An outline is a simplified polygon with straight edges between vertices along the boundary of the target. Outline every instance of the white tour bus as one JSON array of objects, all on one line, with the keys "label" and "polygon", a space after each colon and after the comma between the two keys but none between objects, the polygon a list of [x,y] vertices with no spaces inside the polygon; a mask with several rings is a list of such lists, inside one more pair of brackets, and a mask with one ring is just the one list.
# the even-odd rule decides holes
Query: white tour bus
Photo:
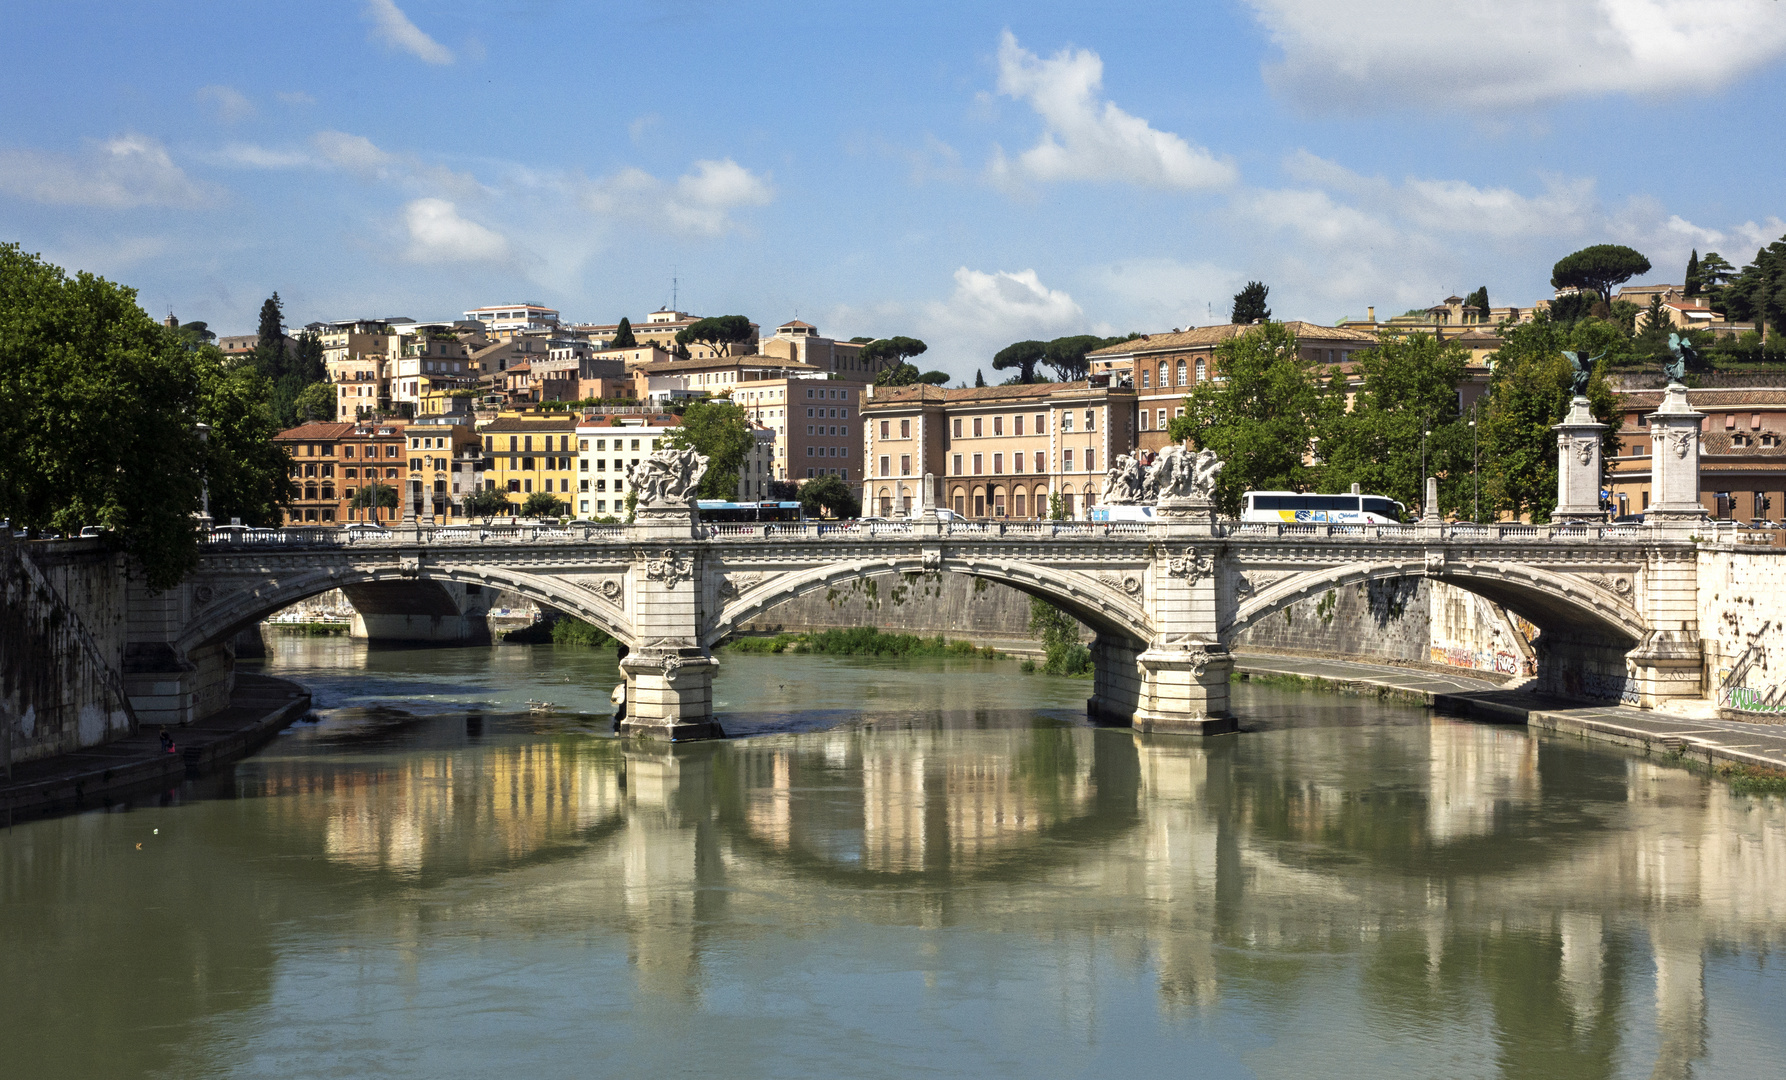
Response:
[{"label": "white tour bus", "polygon": [[1395,524],[1403,520],[1404,506],[1397,501],[1368,494],[1306,494],[1283,491],[1249,491],[1244,494],[1242,522],[1289,523]]}]

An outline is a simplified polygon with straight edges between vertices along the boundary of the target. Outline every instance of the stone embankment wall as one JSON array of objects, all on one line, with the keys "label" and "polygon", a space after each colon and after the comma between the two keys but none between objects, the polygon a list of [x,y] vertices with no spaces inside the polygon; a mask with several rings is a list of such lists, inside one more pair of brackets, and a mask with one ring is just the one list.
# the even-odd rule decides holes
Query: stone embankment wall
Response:
[{"label": "stone embankment wall", "polygon": [[120,675],[128,623],[128,601],[120,560],[94,541],[30,544],[13,542],[9,534],[0,533],[0,754],[18,762],[84,749],[133,732],[136,721]]},{"label": "stone embankment wall", "polygon": [[1702,547],[1698,556],[1700,632],[1704,658],[1705,696],[1714,700],[1726,717],[1755,721],[1786,723],[1786,552],[1755,553],[1727,547]]},{"label": "stone embankment wall", "polygon": [[[791,632],[870,626],[889,632],[944,635],[977,643],[1029,641],[1030,597],[1007,586],[958,574],[941,572],[922,574],[883,574],[857,579],[848,585],[807,594],[772,608],[740,628],[747,633]],[[1082,638],[1089,642],[1096,635],[1082,627]]]}]

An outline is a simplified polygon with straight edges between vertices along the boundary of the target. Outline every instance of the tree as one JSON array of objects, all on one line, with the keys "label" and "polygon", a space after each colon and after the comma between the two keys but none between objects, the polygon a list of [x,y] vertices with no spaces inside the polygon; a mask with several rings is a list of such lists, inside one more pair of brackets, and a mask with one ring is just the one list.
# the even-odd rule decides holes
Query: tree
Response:
[{"label": "tree", "polygon": [[993,359],[992,366],[998,371],[1017,369],[1019,373],[1018,384],[1030,384],[1036,382],[1036,368],[1046,357],[1048,345],[1038,340],[1027,340],[1014,343],[1000,350]]},{"label": "tree", "polygon": [[193,321],[182,324],[178,327],[178,334],[187,341],[189,347],[195,349],[216,340],[216,334],[208,329],[208,323],[204,321]]},{"label": "tree", "polygon": [[984,378],[983,373],[980,369],[976,369],[976,374],[974,386],[977,388],[984,388],[986,385]]},{"label": "tree", "polygon": [[1564,257],[1554,265],[1551,283],[1553,288],[1575,288],[1593,293],[1603,302],[1611,304],[1613,288],[1639,274],[1647,273],[1651,268],[1649,260],[1634,249],[1621,245],[1600,244],[1587,247]]},{"label": "tree", "polygon": [[542,491],[530,493],[522,506],[520,515],[535,518],[557,518],[562,512],[564,504],[551,493]]},{"label": "tree", "polygon": [[1684,296],[1693,297],[1700,295],[1703,291],[1703,282],[1699,258],[1695,247],[1691,252],[1685,273]]},{"label": "tree", "polygon": [[1087,354],[1094,349],[1102,347],[1111,340],[1093,335],[1071,335],[1054,339],[1047,343],[1044,363],[1054,370],[1058,379],[1064,382],[1086,378],[1088,371]]},{"label": "tree", "polygon": [[1426,474],[1440,478],[1440,511],[1454,512],[1471,504],[1471,458],[1468,426],[1457,407],[1457,388],[1463,377],[1468,355],[1456,342],[1442,343],[1429,334],[1396,335],[1385,333],[1377,347],[1362,354],[1357,367],[1360,382],[1349,412],[1344,408],[1344,381],[1329,381],[1318,449],[1322,460],[1321,487],[1328,492],[1343,492],[1354,482],[1370,493],[1388,496],[1412,508],[1424,504],[1423,437]]},{"label": "tree", "polygon": [[274,355],[283,355],[285,334],[282,303],[276,291],[263,303],[260,313],[257,347]]},{"label": "tree", "polygon": [[295,419],[299,421],[334,421],[336,417],[336,387],[329,382],[320,380],[306,387],[294,398],[293,405]]},{"label": "tree", "polygon": [[675,342],[685,350],[692,344],[700,344],[708,346],[716,356],[730,356],[734,347],[753,339],[754,333],[748,318],[740,314],[699,319],[676,334]]},{"label": "tree", "polygon": [[927,351],[927,344],[920,340],[901,335],[888,338],[881,338],[868,342],[861,351],[861,358],[867,370],[875,372],[896,367],[903,364],[908,360]]},{"label": "tree", "polygon": [[192,516],[200,507],[206,450],[194,428],[200,417],[203,360],[180,335],[159,324],[137,305],[135,291],[84,272],[72,276],[11,244],[0,244],[0,518],[31,532],[52,529],[71,536],[89,524],[109,530],[107,542],[127,555],[132,569],[154,590],[174,586],[197,561],[198,545]]},{"label": "tree", "polygon": [[805,481],[799,486],[798,494],[804,513],[813,516],[822,515],[837,518],[855,518],[861,515],[861,505],[856,489],[837,476],[828,475]]},{"label": "tree", "polygon": [[1272,314],[1267,306],[1269,287],[1258,281],[1250,281],[1233,298],[1231,313],[1231,323],[1244,325],[1269,321]]},{"label": "tree", "polygon": [[623,316],[619,321],[615,335],[608,345],[609,349],[621,349],[636,348],[638,344],[627,317]]},{"label": "tree", "polygon": [[1702,289],[1709,294],[1716,294],[1736,273],[1736,268],[1716,252],[1709,252],[1699,262],[1698,268]]},{"label": "tree", "polygon": [[510,514],[513,508],[505,493],[499,492],[492,487],[479,489],[466,496],[463,503],[463,510],[466,515],[482,518],[487,525],[494,517]]},{"label": "tree", "polygon": [[948,373],[938,370],[932,370],[919,375],[916,381],[922,384],[946,386],[950,378]]},{"label": "tree", "polygon": [[1535,521],[1546,521],[1555,505],[1557,490],[1557,439],[1552,427],[1566,415],[1573,392],[1573,368],[1562,352],[1566,349],[1603,357],[1588,384],[1587,395],[1596,421],[1609,425],[1603,436],[1603,459],[1616,451],[1620,415],[1615,398],[1604,377],[1608,364],[1629,352],[1630,343],[1614,325],[1593,319],[1565,325],[1541,315],[1530,323],[1503,328],[1503,344],[1490,358],[1493,370],[1486,413],[1480,422],[1483,499],[1495,510],[1529,516]]},{"label": "tree", "polygon": [[1593,294],[1586,292],[1576,292],[1557,297],[1549,304],[1549,316],[1554,321],[1567,324],[1590,317],[1592,309],[1597,301]]},{"label": "tree", "polygon": [[395,487],[378,481],[373,481],[357,490],[350,502],[350,506],[355,509],[368,509],[376,507],[394,512],[398,510],[400,505],[400,497]]},{"label": "tree", "polygon": [[667,447],[692,449],[710,458],[707,471],[699,486],[699,497],[711,499],[730,499],[736,495],[742,467],[754,445],[755,439],[746,410],[726,398],[690,401],[679,424],[663,442]]},{"label": "tree", "polygon": [[1226,513],[1239,514],[1241,494],[1248,489],[1308,490],[1315,478],[1303,464],[1314,440],[1322,402],[1314,365],[1300,356],[1296,337],[1282,323],[1268,322],[1221,343],[1216,350],[1216,367],[1227,377],[1199,383],[1186,398],[1186,414],[1172,421],[1168,432],[1175,441],[1191,440],[1198,449],[1213,449],[1227,464],[1217,483],[1217,505]]},{"label": "tree", "polygon": [[1480,322],[1487,322],[1490,314],[1490,306],[1486,286],[1482,286],[1472,292],[1465,298],[1463,307],[1477,311]]},{"label": "tree", "polygon": [[198,352],[200,383],[198,419],[210,427],[203,447],[205,480],[212,519],[225,522],[237,518],[250,527],[276,527],[282,519],[281,508],[289,502],[296,489],[290,478],[290,457],[284,448],[272,440],[280,429],[270,407],[271,384],[251,366],[229,366],[215,346],[205,345]]},{"label": "tree", "polygon": [[[902,363],[879,371],[875,377],[875,386],[894,387],[912,385],[920,382],[921,378],[918,368],[908,363]],[[946,384],[947,376],[945,372],[943,382],[936,385]]]},{"label": "tree", "polygon": [[1786,236],[1757,252],[1755,259],[1732,277],[1719,293],[1727,318],[1733,321],[1754,321],[1763,333],[1770,326],[1777,332],[1786,327]]}]

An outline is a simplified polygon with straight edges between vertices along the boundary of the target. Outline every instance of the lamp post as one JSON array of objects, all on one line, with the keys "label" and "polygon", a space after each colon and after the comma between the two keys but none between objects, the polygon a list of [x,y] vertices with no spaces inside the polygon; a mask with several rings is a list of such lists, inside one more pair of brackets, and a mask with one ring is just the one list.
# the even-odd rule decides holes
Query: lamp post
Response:
[{"label": "lamp post", "polygon": [[[1422,433],[1421,446],[1421,488],[1423,504],[1426,487],[1427,471],[1427,440],[1430,434],[1427,414],[1423,414],[1421,420]],[[1422,505],[1423,516],[1430,513],[1430,508]]]},{"label": "lamp post", "polygon": [[[211,523],[208,500],[208,464],[203,464],[201,475],[201,512],[200,521],[207,529]],[[208,437],[212,427],[200,421],[194,428],[203,447],[208,447]]]},{"label": "lamp post", "polygon": [[1469,424],[1472,434],[1472,521],[1479,524],[1479,431],[1477,425],[1477,403],[1472,401],[1471,416]]}]

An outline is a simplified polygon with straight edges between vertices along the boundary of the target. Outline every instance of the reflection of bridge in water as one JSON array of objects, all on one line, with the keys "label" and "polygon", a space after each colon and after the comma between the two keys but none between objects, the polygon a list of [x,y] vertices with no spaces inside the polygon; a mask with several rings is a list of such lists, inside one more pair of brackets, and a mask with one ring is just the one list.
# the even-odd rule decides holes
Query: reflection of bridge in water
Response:
[{"label": "reflection of bridge in water", "polygon": [[[1356,956],[1372,1006],[1439,1025],[1479,1026],[1473,1011],[1494,1010],[1497,1030],[1519,1028],[1518,1045],[1583,1059],[1612,1054],[1633,1021],[1629,984],[1653,979],[1659,1075],[1682,1075],[1707,1047],[1706,955],[1731,949],[1767,951],[1786,942],[1786,807],[1742,800],[1692,774],[1534,738],[1519,730],[1435,721],[1424,727],[1291,729],[1239,743],[1199,744],[1086,728],[844,730],[657,751],[566,742],[498,750],[466,767],[459,751],[417,755],[372,783],[340,777],[318,798],[285,799],[277,811],[345,872],[398,872],[427,881],[507,867],[518,874],[499,898],[465,898],[451,916],[532,925],[566,906],[626,936],[641,989],[677,1000],[699,999],[708,980],[702,956],[799,913],[800,935],[855,919],[888,927],[991,929],[1052,941],[1136,934],[1166,1012],[1208,1012],[1228,997],[1284,999],[1337,956]],[[303,790],[296,774],[267,769],[267,793]]]},{"label": "reflection of bridge in water", "polygon": [[711,697],[715,645],[750,619],[789,599],[875,574],[967,574],[1044,598],[1094,629],[1096,677],[1088,708],[1097,719],[1152,731],[1203,733],[1228,730],[1229,646],[1243,630],[1296,602],[1335,588],[1403,577],[1429,577],[1483,595],[1539,626],[1539,687],[1654,705],[1700,693],[1696,543],[1663,527],[1225,525],[1208,520],[1145,524],[1034,523],[974,527],[931,520],[870,528],[815,525],[738,527],[699,525],[685,511],[633,525],[521,530],[405,529],[376,540],[343,537],[339,530],[292,530],[268,544],[221,543],[208,547],[201,568],[180,589],[132,603],[132,636],[137,656],[162,658],[158,698],[138,701],[138,713],[151,718],[203,711],[201,699],[227,685],[228,642],[237,631],[279,609],[327,589],[381,583],[457,582],[506,589],[588,620],[627,646],[628,732],[689,739],[717,732]]}]

